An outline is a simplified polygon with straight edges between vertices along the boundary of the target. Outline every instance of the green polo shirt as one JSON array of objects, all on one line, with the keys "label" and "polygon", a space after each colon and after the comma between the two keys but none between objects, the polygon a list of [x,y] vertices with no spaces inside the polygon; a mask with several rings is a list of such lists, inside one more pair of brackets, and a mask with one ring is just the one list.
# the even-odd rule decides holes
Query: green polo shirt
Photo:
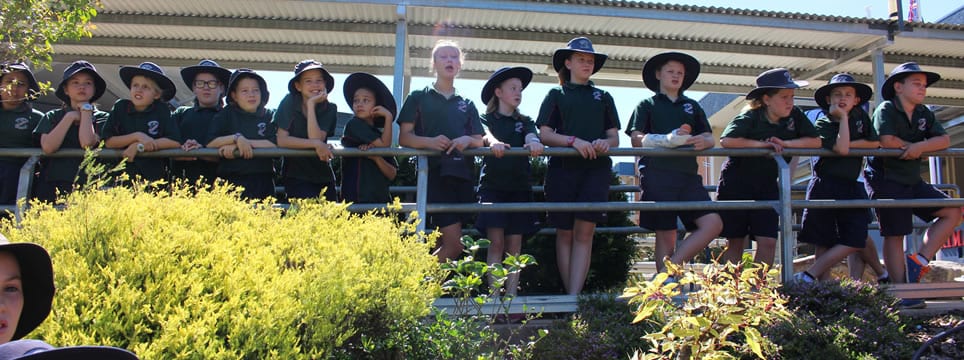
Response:
[{"label": "green polo shirt", "polygon": [[[554,129],[556,133],[569,136],[574,136],[585,141],[591,142],[598,139],[607,139],[606,130],[620,128],[618,116],[612,96],[607,92],[595,87],[591,81],[587,84],[582,85],[569,82],[551,89],[543,100],[536,123],[538,127],[546,126]],[[563,166],[577,168],[587,168],[608,167],[611,162],[608,156],[600,156],[593,160],[570,156],[561,158]]]},{"label": "green polo shirt", "polygon": [[[679,96],[675,102],[669,99],[665,94],[659,93],[640,102],[631,117],[625,133],[630,136],[634,130],[647,134],[667,134],[685,124],[691,126],[691,135],[697,135],[708,132],[712,134],[712,129],[703,110],[697,101],[684,96]],[[652,168],[673,171],[690,174],[697,174],[698,165],[695,157],[690,156],[686,157],[652,157],[648,159],[648,165]]]},{"label": "green polo shirt", "polygon": [[192,106],[182,106],[176,109],[171,115],[171,117],[177,125],[184,141],[192,139],[203,145],[211,140],[206,138],[213,118],[217,113],[223,109],[220,103],[215,107],[201,107],[196,104]]},{"label": "green polo shirt", "polygon": [[[516,191],[528,191],[532,188],[529,182],[530,166],[529,156],[506,156],[499,158],[492,156],[484,156],[480,177],[480,190]],[[481,120],[483,127],[498,140],[509,145],[513,148],[522,148],[525,144],[525,138],[527,134],[538,134],[534,123],[531,118],[523,115],[519,117],[504,116],[496,112],[482,115]]]},{"label": "green polo shirt", "polygon": [[[275,110],[262,108],[253,113],[246,112],[235,105],[230,105],[213,117],[207,138],[212,140],[218,137],[239,133],[246,138],[252,140],[268,140],[276,144],[276,128],[272,120]],[[271,174],[274,172],[273,159],[269,157],[255,157],[251,159],[236,158],[232,159],[221,159],[218,168],[218,176],[255,175]]]},{"label": "green polo shirt", "polygon": [[[330,184],[334,182],[334,175],[330,163],[321,161],[317,156],[301,156],[297,157],[285,157],[284,162],[284,178],[295,178],[300,180],[318,184]],[[303,99],[300,93],[289,93],[283,99],[273,117],[273,122],[278,129],[286,129],[291,136],[308,140],[307,117],[302,110]],[[335,104],[326,101],[315,106],[316,121],[321,130],[325,131],[329,137],[334,135],[337,118],[337,108]]]},{"label": "green polo shirt", "polygon": [[[374,161],[365,157],[342,157],[342,197],[344,201],[358,203],[378,203],[383,204],[393,201],[389,190],[392,181],[387,178],[379,169]],[[360,119],[353,117],[346,125],[341,141],[343,146],[347,148],[357,147],[364,144],[370,144],[381,137],[382,131]],[[396,159],[390,156],[384,156],[383,159],[397,169],[398,165]]]},{"label": "green polo shirt", "polygon": [[[102,136],[105,140],[115,136],[127,135],[137,132],[141,132],[155,139],[165,138],[181,143],[180,129],[171,117],[171,113],[166,104],[158,100],[143,111],[137,111],[131,101],[126,99],[119,99],[115,103],[107,120],[103,125]],[[158,158],[135,157],[134,163],[127,163],[125,171],[131,175],[138,175],[149,181],[154,181],[165,178],[169,175],[168,159]]]},{"label": "green polo shirt", "polygon": [[[845,180],[856,181],[859,177],[863,167],[863,157],[820,157],[812,169],[819,178],[833,177]],[[850,135],[850,141],[862,140],[875,141],[880,140],[868,114],[857,106],[848,114],[848,123]],[[833,121],[825,114],[816,120],[815,127],[822,141],[822,147],[831,151],[836,143],[840,126],[839,122]]]},{"label": "green polo shirt", "polygon": [[[892,135],[910,143],[920,142],[930,138],[947,134],[944,128],[936,119],[933,113],[924,105],[916,105],[913,110],[911,119],[908,119],[906,114],[899,101],[884,101],[877,108],[873,117],[873,124],[879,136]],[[881,157],[872,162],[876,171],[883,171],[885,178],[904,184],[911,185],[922,181],[920,175],[921,171],[922,159],[910,160],[903,160],[896,157]]]},{"label": "green polo shirt", "polygon": [[[414,135],[426,137],[432,137],[443,135],[451,139],[469,135],[482,135],[483,132],[477,108],[471,100],[464,98],[456,91],[454,95],[447,99],[430,85],[423,89],[413,91],[406,99],[398,115],[397,124],[414,123]],[[438,157],[434,156],[429,158],[430,169],[438,167]]]},{"label": "green polo shirt", "polygon": [[[765,141],[772,136],[785,140],[790,140],[807,137],[818,137],[816,130],[805,114],[799,108],[794,107],[789,116],[780,119],[776,124],[772,123],[767,119],[764,108],[749,110],[735,117],[727,126],[722,133],[721,138],[742,138],[761,141]],[[739,174],[752,177],[767,176],[777,177],[778,168],[776,163],[771,157],[763,157],[730,157],[724,165],[725,168],[739,169]],[[790,157],[784,157],[788,162]]]},{"label": "green polo shirt", "polygon": [[[33,132],[39,122],[43,118],[44,114],[32,108],[28,103],[24,102],[17,108],[12,111],[7,111],[0,108],[0,147],[5,148],[29,148],[38,146],[38,140]],[[17,164],[23,164],[27,158],[23,157],[0,157],[0,161]]]},{"label": "green polo shirt", "polygon": [[[43,163],[45,177],[42,181],[74,182],[83,158],[44,158]],[[50,133],[69,111],[63,108],[48,111],[38,124],[34,132],[39,139],[41,135]],[[60,149],[81,149],[79,138],[79,125],[70,126],[65,134]],[[93,114],[94,128],[95,132],[100,133],[103,125],[109,116],[109,113],[103,111],[95,110]],[[85,182],[83,176],[79,183]]]}]

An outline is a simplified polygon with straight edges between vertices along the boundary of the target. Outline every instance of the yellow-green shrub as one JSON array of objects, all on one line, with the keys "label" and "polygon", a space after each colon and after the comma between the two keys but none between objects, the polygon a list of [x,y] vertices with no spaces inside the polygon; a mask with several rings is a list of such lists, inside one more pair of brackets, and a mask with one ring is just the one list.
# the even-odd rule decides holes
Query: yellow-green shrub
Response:
[{"label": "yellow-green shrub", "polygon": [[7,222],[3,230],[11,240],[41,243],[52,255],[57,291],[51,316],[32,335],[57,345],[100,344],[129,348],[144,359],[276,359],[323,358],[351,337],[363,333],[385,332],[389,323],[423,317],[440,290],[436,281],[438,265],[425,244],[412,235],[411,229],[387,216],[348,214],[344,205],[325,202],[302,202],[283,215],[265,203],[253,204],[238,200],[237,192],[222,188],[193,194],[185,189],[157,195],[123,188],[76,192],[67,199],[65,210],[55,210],[46,205],[34,204],[18,229]]}]

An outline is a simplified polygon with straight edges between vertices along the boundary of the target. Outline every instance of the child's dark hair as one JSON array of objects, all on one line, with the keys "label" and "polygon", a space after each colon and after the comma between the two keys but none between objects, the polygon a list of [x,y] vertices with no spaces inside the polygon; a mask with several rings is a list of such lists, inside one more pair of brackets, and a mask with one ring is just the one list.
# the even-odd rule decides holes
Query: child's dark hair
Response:
[{"label": "child's dark hair", "polygon": [[783,89],[779,88],[772,88],[774,89],[769,89],[765,91],[755,98],[751,100],[747,107],[751,110],[755,110],[766,107],[762,99],[765,96],[773,97]]},{"label": "child's dark hair", "polygon": [[[499,99],[497,96],[493,96],[487,104],[486,112],[487,114],[497,112],[499,104]],[[523,120],[523,116],[519,111],[517,107],[511,116],[514,119],[519,120]]]},{"label": "child's dark hair", "polygon": [[564,66],[558,71],[557,75],[559,80],[559,85],[563,85],[571,79],[571,71],[567,68]]}]

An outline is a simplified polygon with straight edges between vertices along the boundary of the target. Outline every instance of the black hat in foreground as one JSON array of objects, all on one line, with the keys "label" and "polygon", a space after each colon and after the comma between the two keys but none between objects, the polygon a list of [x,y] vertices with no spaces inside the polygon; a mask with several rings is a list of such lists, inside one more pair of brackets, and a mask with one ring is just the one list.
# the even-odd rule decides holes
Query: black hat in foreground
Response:
[{"label": "black hat in foreground", "polygon": [[110,360],[136,360],[139,358],[135,354],[127,350],[115,347],[101,346],[76,346],[56,348],[40,340],[17,340],[0,345],[0,360],[70,360],[87,359]]},{"label": "black hat in foreground", "polygon": [[49,315],[55,291],[51,259],[48,253],[42,246],[32,243],[10,243],[4,236],[0,234],[0,252],[6,252],[12,254],[19,264],[21,281],[23,288],[23,306],[17,327],[14,332],[13,340],[21,339],[41,324]]}]

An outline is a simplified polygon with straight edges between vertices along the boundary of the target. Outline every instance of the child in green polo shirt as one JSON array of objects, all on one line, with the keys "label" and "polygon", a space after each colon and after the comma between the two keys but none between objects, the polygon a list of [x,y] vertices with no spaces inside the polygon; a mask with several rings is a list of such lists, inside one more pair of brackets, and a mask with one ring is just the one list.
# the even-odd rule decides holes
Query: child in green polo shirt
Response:
[{"label": "child in green polo shirt", "polygon": [[[242,197],[249,199],[264,199],[275,194],[273,159],[266,157],[254,157],[254,148],[275,148],[276,129],[272,121],[274,110],[265,108],[269,96],[266,81],[253,70],[242,68],[233,72],[229,80],[227,102],[228,106],[214,117],[207,136],[210,140],[206,146],[210,148],[216,148],[223,159],[219,162],[218,177],[243,188]],[[240,154],[240,159],[236,158],[235,151]]]},{"label": "child in green polo shirt", "polygon": [[[800,109],[794,106],[794,89],[807,85],[806,81],[794,81],[787,69],[779,68],[766,71],[756,78],[756,88],[749,92],[746,98],[751,101],[747,110],[733,119],[722,132],[720,145],[725,148],[764,148],[779,153],[785,148],[819,148],[821,143],[814,126]],[[723,258],[730,263],[740,263],[746,238],[752,235],[757,243],[755,261],[772,266],[775,256],[779,217],[774,209],[759,210],[729,210],[720,212],[724,227],[720,235],[728,239],[728,245]],[[777,200],[779,196],[777,166],[773,158],[765,157],[747,157],[731,156],[726,160],[721,171],[717,200]]]},{"label": "child in green polo shirt", "polygon": [[[100,141],[100,131],[109,114],[105,112],[97,110],[93,103],[103,95],[107,88],[106,83],[93,65],[86,61],[79,60],[72,63],[65,68],[61,82],[54,94],[64,103],[61,108],[52,110],[44,115],[34,131],[40,138],[41,148],[44,154],[54,153],[62,148],[75,149],[88,149],[97,146]],[[82,159],[78,158],[44,158],[41,163],[41,171],[35,191],[36,197],[41,200],[52,202],[56,200],[58,193],[66,193],[72,191],[74,183],[83,184],[87,181],[85,174],[78,172]]]},{"label": "child in green polo shirt", "polygon": [[[522,99],[522,92],[534,76],[532,71],[524,67],[502,67],[492,74],[482,89],[481,98],[487,109],[481,120],[486,133],[483,142],[492,150],[494,156],[484,156],[480,177],[479,201],[483,203],[500,203],[533,202],[530,180],[531,168],[529,158],[520,156],[503,157],[504,151],[513,147],[528,149],[530,156],[540,156],[544,149],[539,139],[535,125],[531,118],[520,113],[518,109]],[[487,261],[491,264],[501,264],[505,253],[515,256],[520,255],[523,237],[533,234],[538,230],[536,214],[530,212],[520,213],[484,212],[479,215],[475,226],[491,241],[487,254]],[[505,294],[516,295],[519,279],[519,273],[510,274],[505,284]]]},{"label": "child in green polo shirt", "polygon": [[[39,93],[39,87],[32,72],[26,64],[18,62],[0,64],[0,147],[7,148],[18,148],[37,147],[37,142],[33,132],[44,114],[33,108],[28,100],[35,98]],[[0,159],[0,204],[15,204],[16,200],[20,169],[26,161],[26,157],[5,157]]]},{"label": "child in green polo shirt", "polygon": [[[875,157],[871,159],[865,172],[866,184],[871,199],[940,199],[948,196],[923,180],[920,175],[922,153],[946,149],[950,143],[950,137],[929,109],[923,104],[927,87],[941,79],[939,74],[922,70],[915,62],[908,62],[900,65],[892,71],[881,90],[884,101],[876,107],[873,117],[874,125],[880,137],[880,143],[883,148],[904,150],[900,157]],[[877,208],[876,212],[880,225],[880,232],[884,239],[883,257],[885,265],[894,283],[917,283],[930,270],[928,265],[960,222],[962,213],[959,207],[940,208]],[[912,231],[912,214],[928,222],[937,219],[927,230],[922,246],[917,253],[904,255],[903,238]],[[903,305],[911,307],[923,306],[923,302],[914,301]]]},{"label": "child in green polo shirt", "polygon": [[[634,147],[656,147],[673,148],[687,145],[698,151],[714,147],[715,143],[709,122],[698,102],[685,96],[683,92],[693,84],[699,75],[700,63],[690,55],[676,52],[666,52],[652,57],[644,65],[642,75],[645,86],[657,94],[640,102],[632,116],[626,132],[630,137]],[[718,236],[723,226],[719,215],[711,211],[668,211],[664,212],[640,212],[639,226],[655,231],[655,253],[657,271],[665,272],[664,258],[678,265],[690,260]],[[698,165],[694,156],[681,157],[641,157],[638,162],[639,180],[642,201],[710,201],[701,176],[697,173]],[[692,231],[682,244],[680,248],[676,250],[677,228],[677,218],[681,219],[686,229]]]},{"label": "child in green polo shirt", "polygon": [[326,99],[334,86],[334,79],[320,62],[313,60],[304,60],[295,65],[294,76],[289,82],[288,88],[289,92],[281,102],[274,116],[273,121],[277,129],[277,143],[279,147],[295,149],[313,149],[318,157],[285,157],[282,174],[286,195],[290,198],[315,198],[323,195],[329,201],[337,200],[334,174],[330,164],[333,157],[327,139],[334,133],[337,120],[337,106]]},{"label": "child in green polo shirt", "polygon": [[[202,60],[198,65],[186,67],[180,70],[182,81],[192,89],[196,99],[192,105],[181,106],[173,112],[171,116],[177,124],[184,140],[181,149],[187,151],[203,148],[207,141],[206,137],[214,116],[223,109],[222,99],[231,74],[230,70],[220,67],[214,60]],[[196,184],[201,178],[207,184],[213,184],[216,177],[217,162],[215,158],[201,157],[203,158],[175,158],[172,164],[172,171],[175,177],[184,179],[190,184]]]},{"label": "child in green polo shirt", "polygon": [[[346,148],[354,147],[364,150],[374,147],[390,147],[392,143],[392,123],[397,113],[397,105],[389,89],[374,76],[366,73],[352,73],[345,81],[343,92],[347,103],[351,104],[355,116],[346,125],[341,142]],[[366,157],[342,157],[342,180],[341,193],[343,201],[358,203],[375,203],[386,204],[392,201],[389,186],[396,176],[398,165],[394,157],[377,155]]]},{"label": "child in green polo shirt", "polygon": [[[878,136],[872,125],[870,118],[861,106],[869,100],[873,93],[869,86],[855,81],[849,74],[836,74],[830,81],[815,92],[814,99],[823,111],[824,115],[818,118],[815,125],[824,148],[841,155],[847,155],[850,149],[875,149],[879,147]],[[851,254],[855,254],[865,247],[870,216],[867,209],[805,209],[803,214],[802,229],[799,234],[800,242],[813,244],[816,248],[815,262],[805,271],[795,274],[796,279],[806,282],[829,279],[829,269]],[[863,163],[863,157],[820,157],[811,162],[813,175],[807,190],[807,199],[859,200],[868,198],[863,184],[858,181]]]},{"label": "child in green polo shirt", "polygon": [[[601,69],[608,56],[594,51],[591,41],[583,36],[570,40],[566,47],[554,51],[552,63],[558,74],[560,86],[551,89],[542,102],[536,124],[539,128],[541,141],[548,146],[574,148],[580,153],[578,157],[553,156],[549,160],[545,181],[546,200],[552,202],[607,202],[609,193],[609,185],[612,177],[611,160],[607,153],[611,147],[619,147],[618,132],[620,125],[612,96],[607,92],[594,86],[589,78]],[[606,220],[606,212],[594,211],[575,212],[551,212],[548,221],[556,227],[556,250],[558,267],[566,292],[571,295],[580,294],[589,270],[594,232],[597,223]]]},{"label": "child in green polo shirt", "polygon": [[[435,156],[429,157],[428,203],[475,203],[473,175],[474,157],[462,156],[461,150],[483,146],[482,137],[483,132],[477,109],[472,101],[458,94],[453,82],[463,66],[464,55],[458,44],[449,40],[440,40],[433,46],[431,67],[436,75],[435,82],[426,88],[413,91],[406,99],[398,115],[399,133],[399,144],[411,148],[436,150],[444,153],[441,157]],[[460,240],[463,221],[468,220],[463,213],[435,213],[428,216],[427,223],[430,227],[438,227],[442,235],[435,253],[442,262],[460,256],[463,248]]]},{"label": "child in green polo shirt", "polygon": [[120,69],[120,77],[130,90],[130,99],[119,99],[113,106],[110,116],[104,126],[102,133],[107,148],[124,149],[123,156],[128,162],[126,172],[132,176],[139,176],[149,181],[165,180],[169,175],[168,166],[169,160],[161,158],[135,158],[139,152],[149,152],[180,147],[180,131],[174,121],[170,118],[171,113],[166,103],[175,96],[176,88],[174,84],[155,63],[145,62],[136,67],[126,65]]}]

